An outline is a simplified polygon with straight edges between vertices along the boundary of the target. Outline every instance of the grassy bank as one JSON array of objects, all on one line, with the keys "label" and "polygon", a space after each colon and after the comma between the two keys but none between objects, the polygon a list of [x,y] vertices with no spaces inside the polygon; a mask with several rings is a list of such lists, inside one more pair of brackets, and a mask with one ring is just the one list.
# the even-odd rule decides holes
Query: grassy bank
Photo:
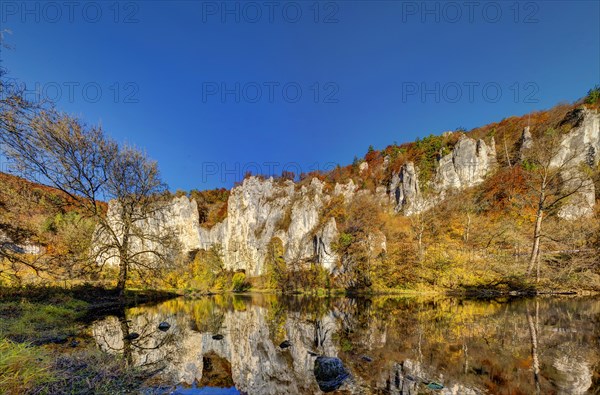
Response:
[{"label": "grassy bank", "polygon": [[114,291],[92,286],[79,286],[71,288],[46,287],[0,288],[0,394],[109,394],[133,392],[151,372],[127,366],[126,361],[119,356],[108,354],[97,349],[94,341],[85,330],[86,323],[107,314],[123,314],[125,308],[143,303],[159,302],[178,295],[163,291],[128,291],[122,300]]}]

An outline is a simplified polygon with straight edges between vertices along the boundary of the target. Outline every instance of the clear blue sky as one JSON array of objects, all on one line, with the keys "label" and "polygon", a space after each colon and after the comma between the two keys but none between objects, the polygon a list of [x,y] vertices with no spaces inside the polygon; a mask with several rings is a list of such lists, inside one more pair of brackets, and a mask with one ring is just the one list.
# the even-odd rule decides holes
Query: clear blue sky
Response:
[{"label": "clear blue sky", "polygon": [[600,7],[597,1],[480,2],[470,7],[468,2],[345,1],[201,2],[184,1],[98,2],[3,2],[0,6],[0,27],[11,31],[6,40],[14,49],[2,51],[2,61],[12,76],[57,102],[57,106],[92,123],[100,122],[113,138],[143,148],[159,162],[164,178],[172,190],[229,186],[242,177],[245,170],[280,173],[284,166],[297,173],[351,162],[354,156],[363,156],[370,144],[377,148],[460,127],[470,128],[581,97],[600,80]]}]

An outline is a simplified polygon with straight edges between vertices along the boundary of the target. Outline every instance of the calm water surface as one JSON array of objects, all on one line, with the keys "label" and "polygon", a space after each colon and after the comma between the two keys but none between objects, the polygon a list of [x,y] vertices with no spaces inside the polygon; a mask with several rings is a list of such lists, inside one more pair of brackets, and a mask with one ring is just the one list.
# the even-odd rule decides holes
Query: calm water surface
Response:
[{"label": "calm water surface", "polygon": [[[338,383],[337,394],[600,394],[600,298],[542,298],[523,300],[474,301],[449,298],[432,299],[380,297],[370,299],[283,297],[272,295],[220,295],[196,300],[176,299],[155,306],[131,308],[122,317],[110,316],[94,323],[91,329],[98,346],[109,352],[122,354],[134,365],[143,365],[161,370],[148,384],[148,393],[213,394],[317,394],[322,392],[315,376],[315,360],[320,356],[340,358],[348,377]],[[172,326],[164,333],[156,327],[163,321]],[[134,332],[141,336],[131,341],[123,341],[124,337]]]}]

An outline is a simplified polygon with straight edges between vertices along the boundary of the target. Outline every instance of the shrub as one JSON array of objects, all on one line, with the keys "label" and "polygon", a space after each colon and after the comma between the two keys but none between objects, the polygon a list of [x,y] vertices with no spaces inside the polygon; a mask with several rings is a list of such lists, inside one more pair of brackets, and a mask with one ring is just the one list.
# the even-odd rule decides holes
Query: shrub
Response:
[{"label": "shrub", "polygon": [[278,289],[285,291],[286,288],[290,279],[290,273],[288,273],[286,262],[283,257],[284,253],[284,248],[281,239],[274,237],[271,240],[268,246],[268,250],[265,260],[266,274],[269,288]]},{"label": "shrub", "polygon": [[232,281],[232,290],[235,292],[243,292],[249,289],[250,285],[246,280],[246,277],[244,273],[240,272],[234,274]]},{"label": "shrub", "polygon": [[346,233],[341,233],[338,240],[337,250],[343,250],[350,246],[353,242],[353,238],[352,234]]},{"label": "shrub", "polygon": [[595,87],[589,90],[587,95],[584,101],[587,104],[594,104],[600,101],[600,85],[596,85]]}]

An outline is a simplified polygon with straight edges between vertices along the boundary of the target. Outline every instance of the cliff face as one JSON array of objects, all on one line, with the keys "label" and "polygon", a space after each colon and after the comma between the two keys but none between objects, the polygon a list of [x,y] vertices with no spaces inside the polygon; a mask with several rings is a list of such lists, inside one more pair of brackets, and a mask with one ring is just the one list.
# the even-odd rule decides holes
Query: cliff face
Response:
[{"label": "cliff face", "polygon": [[[427,184],[427,194],[423,193],[418,176],[419,172],[414,163],[410,162],[403,165],[399,172],[393,174],[389,189],[389,199],[395,211],[410,215],[425,211],[444,198],[447,193],[453,190],[458,191],[478,185],[497,168],[497,154],[493,136],[487,144],[483,139],[476,140],[462,134],[452,152],[438,159],[434,177]],[[567,115],[563,122],[572,124],[572,129],[562,137],[560,147],[551,159],[551,168],[560,169],[563,180],[569,180],[565,185],[581,183],[585,184],[568,201],[560,210],[559,215],[562,219],[573,220],[591,215],[595,204],[595,184],[579,169],[583,165],[596,168],[600,160],[600,115],[597,111],[586,109],[576,109]],[[521,139],[518,160],[522,160],[535,143],[528,127],[525,127]]]},{"label": "cliff face", "polygon": [[405,164],[398,173],[393,173],[390,188],[390,198],[396,212],[403,211],[405,215],[412,215],[431,208],[436,202],[442,199],[450,190],[462,190],[482,183],[487,175],[492,172],[496,165],[496,151],[493,137],[488,145],[484,140],[476,140],[462,134],[452,152],[440,158],[437,164],[434,177],[428,183],[429,194],[425,197],[422,192],[419,183],[418,170],[412,162]]},{"label": "cliff face", "polygon": [[583,183],[581,189],[559,210],[559,216],[564,219],[571,220],[592,215],[596,198],[596,193],[593,181],[581,170],[582,166],[596,167],[600,160],[600,116],[597,112],[586,109],[577,109],[569,113],[564,122],[569,122],[573,124],[573,128],[564,138],[557,153],[552,159],[552,165],[556,168],[565,167],[562,174],[568,185]]},{"label": "cliff face", "polygon": [[[132,223],[128,242],[132,252],[141,254],[136,259],[150,266],[157,264],[157,255],[149,251],[155,251],[169,259],[181,251],[185,253],[198,249],[200,245],[199,226],[199,214],[196,202],[183,196],[174,198],[170,203],[153,210],[147,214],[138,214],[139,219]],[[118,265],[120,261],[118,250],[108,230],[98,226],[94,233],[93,252],[98,264]],[[108,203],[107,222],[121,244],[123,241],[123,222],[121,218],[121,208],[115,200]]]},{"label": "cliff face", "polygon": [[254,276],[264,274],[264,264],[268,245],[275,236],[281,240],[285,249],[284,259],[289,263],[313,259],[330,271],[334,271],[337,258],[331,247],[331,243],[337,239],[337,229],[335,219],[331,218],[324,224],[320,225],[322,207],[332,197],[323,191],[324,184],[317,179],[313,179],[309,185],[298,188],[292,181],[287,181],[282,184],[270,179],[264,180],[254,177],[245,179],[242,185],[233,189],[229,198],[227,218],[210,229],[199,227],[201,249],[217,243],[223,247],[225,268],[234,270],[243,269],[248,274]]},{"label": "cliff face", "polygon": [[[462,133],[450,153],[438,156],[431,179],[422,184],[419,179],[419,170],[413,162],[406,162],[398,171],[391,174],[390,183],[377,183],[373,189],[359,189],[351,179],[345,184],[328,185],[316,178],[307,183],[298,184],[288,181],[250,177],[230,192],[226,219],[209,229],[201,226],[198,220],[198,209],[194,201],[184,196],[177,198],[153,220],[148,220],[144,227],[160,229],[162,225],[176,234],[184,251],[189,252],[219,244],[222,248],[224,267],[231,270],[243,270],[252,277],[265,274],[265,260],[269,244],[274,237],[280,239],[284,247],[284,258],[288,265],[297,268],[308,262],[316,262],[332,273],[341,270],[340,259],[333,247],[340,234],[335,218],[323,218],[323,210],[333,197],[341,195],[347,204],[359,196],[369,195],[380,204],[406,216],[426,211],[452,193],[479,185],[498,168],[494,138],[474,139]],[[600,116],[597,111],[581,109],[570,112],[565,121],[572,125],[571,130],[563,136],[559,150],[553,159],[553,166],[558,168],[569,158],[569,166],[562,170],[563,177],[569,177],[575,181],[587,177],[578,170],[581,165],[597,166],[600,159]],[[564,219],[574,219],[591,214],[595,203],[595,191],[593,183],[588,179],[584,187],[570,198],[558,213]],[[536,141],[527,128],[523,132],[517,160],[523,160]],[[358,167],[362,176],[378,170],[365,162]],[[389,158],[385,158],[379,171],[388,172]],[[116,208],[112,204],[109,209],[109,216],[116,214]],[[377,242],[385,249],[385,237]],[[372,235],[380,239],[384,235]]]}]

